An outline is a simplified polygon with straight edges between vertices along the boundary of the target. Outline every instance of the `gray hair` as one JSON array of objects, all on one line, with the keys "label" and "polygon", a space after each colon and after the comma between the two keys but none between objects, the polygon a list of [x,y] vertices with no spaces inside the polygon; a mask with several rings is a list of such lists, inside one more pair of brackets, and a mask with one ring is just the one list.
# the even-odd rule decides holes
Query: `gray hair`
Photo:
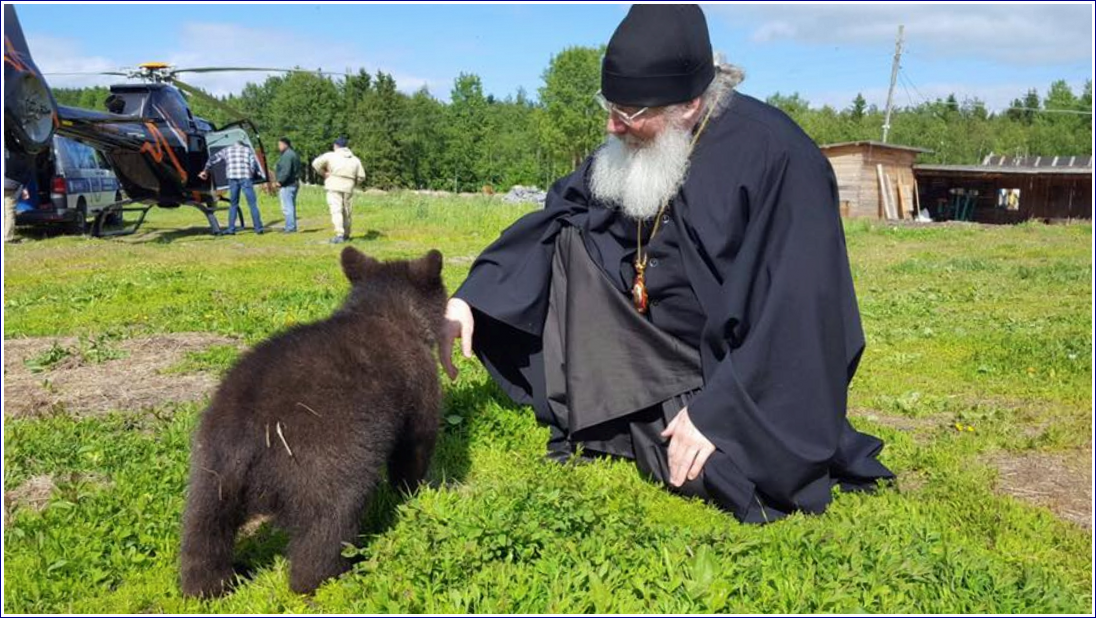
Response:
[{"label": "gray hair", "polygon": [[[700,96],[702,100],[702,108],[706,110],[710,109],[712,118],[719,116],[725,109],[729,103],[737,86],[745,79],[745,73],[740,67],[726,62],[724,55],[718,52],[715,56],[715,75],[712,81]],[[688,103],[683,103],[670,106],[669,111],[676,115],[683,111]]]},{"label": "gray hair", "polygon": [[715,60],[715,77],[702,95],[704,107],[712,110],[712,117],[718,116],[725,109],[731,98],[735,89],[745,78],[745,72],[740,67],[726,62],[723,54],[717,52]]}]

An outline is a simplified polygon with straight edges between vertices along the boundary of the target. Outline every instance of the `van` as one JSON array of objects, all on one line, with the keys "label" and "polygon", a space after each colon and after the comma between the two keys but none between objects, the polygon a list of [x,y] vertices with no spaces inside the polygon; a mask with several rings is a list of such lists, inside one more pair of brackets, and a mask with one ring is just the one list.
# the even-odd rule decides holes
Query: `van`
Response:
[{"label": "van", "polygon": [[17,207],[16,225],[65,225],[71,232],[84,233],[90,229],[89,217],[93,218],[103,209],[124,199],[120,185],[114,173],[99,152],[87,145],[55,134],[51,147],[37,157],[35,178],[27,184]]}]

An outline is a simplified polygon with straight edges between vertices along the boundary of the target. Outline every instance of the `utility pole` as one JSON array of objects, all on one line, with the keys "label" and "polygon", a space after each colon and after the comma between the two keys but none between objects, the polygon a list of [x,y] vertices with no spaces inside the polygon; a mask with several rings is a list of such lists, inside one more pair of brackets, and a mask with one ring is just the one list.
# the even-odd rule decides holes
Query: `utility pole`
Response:
[{"label": "utility pole", "polygon": [[883,125],[882,142],[887,144],[889,131],[891,127],[890,123],[892,110],[893,96],[900,64],[903,40],[904,25],[899,25],[891,76],[886,105],[885,116],[885,120]]}]

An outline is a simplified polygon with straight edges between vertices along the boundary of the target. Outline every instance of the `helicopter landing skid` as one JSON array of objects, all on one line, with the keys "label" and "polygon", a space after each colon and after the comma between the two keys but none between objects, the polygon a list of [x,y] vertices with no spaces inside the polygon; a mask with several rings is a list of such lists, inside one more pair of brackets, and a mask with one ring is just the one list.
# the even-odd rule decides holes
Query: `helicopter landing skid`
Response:
[{"label": "helicopter landing skid", "polygon": [[[141,204],[136,207],[128,207],[138,202],[130,199],[117,202],[99,211],[96,215],[89,234],[95,238],[131,235],[139,229],[152,206],[148,204]],[[124,224],[118,229],[105,229],[106,218],[114,214],[121,215],[126,212],[140,212],[139,218],[130,227]]]},{"label": "helicopter landing skid", "polygon": [[207,204],[193,204],[195,208],[201,211],[206,217],[208,221],[210,229],[210,233],[215,236],[219,236],[222,234],[222,230],[216,217],[216,212],[219,210],[214,206]]}]

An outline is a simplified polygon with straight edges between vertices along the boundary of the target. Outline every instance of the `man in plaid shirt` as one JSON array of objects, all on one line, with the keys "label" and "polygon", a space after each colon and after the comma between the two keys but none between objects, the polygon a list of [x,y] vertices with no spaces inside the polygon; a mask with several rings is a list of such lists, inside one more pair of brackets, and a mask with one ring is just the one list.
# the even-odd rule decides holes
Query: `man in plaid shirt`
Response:
[{"label": "man in plaid shirt", "polygon": [[261,174],[262,169],[252,149],[241,139],[232,145],[221,150],[209,159],[199,177],[204,180],[208,178],[210,168],[222,162],[226,164],[226,174],[229,185],[230,208],[229,213],[229,224],[225,234],[234,235],[236,231],[235,224],[239,208],[239,196],[242,189],[247,200],[254,224],[254,229],[257,234],[263,234],[264,230],[257,204],[252,178],[254,174]]}]

